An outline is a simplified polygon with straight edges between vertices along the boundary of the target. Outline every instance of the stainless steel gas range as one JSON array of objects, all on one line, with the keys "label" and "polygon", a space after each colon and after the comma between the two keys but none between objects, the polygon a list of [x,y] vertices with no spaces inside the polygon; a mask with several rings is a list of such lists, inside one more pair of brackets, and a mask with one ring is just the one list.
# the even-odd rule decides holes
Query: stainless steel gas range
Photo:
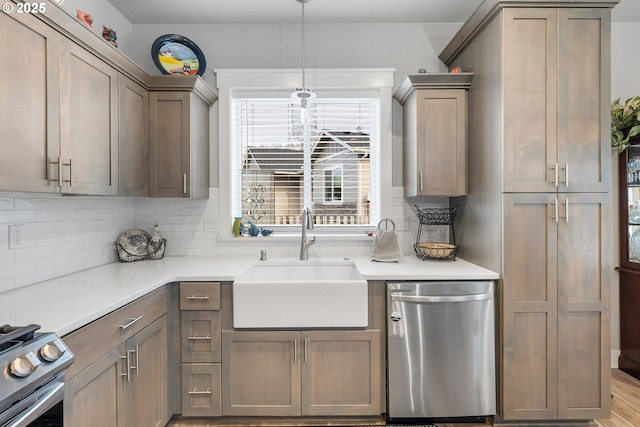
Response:
[{"label": "stainless steel gas range", "polygon": [[64,393],[64,371],[74,361],[74,356],[57,335],[53,333],[43,333],[37,332],[40,326],[34,324],[22,327],[17,327],[6,325],[0,327],[0,427],[47,426],[62,426],[62,404]]}]

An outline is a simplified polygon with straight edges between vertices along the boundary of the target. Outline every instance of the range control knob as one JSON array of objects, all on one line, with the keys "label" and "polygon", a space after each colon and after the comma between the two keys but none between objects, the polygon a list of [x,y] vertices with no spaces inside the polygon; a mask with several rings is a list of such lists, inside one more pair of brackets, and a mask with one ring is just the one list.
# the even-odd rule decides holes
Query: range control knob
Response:
[{"label": "range control knob", "polygon": [[402,316],[400,312],[395,311],[391,313],[390,318],[395,322],[400,321],[402,318]]},{"label": "range control knob", "polygon": [[40,355],[42,359],[48,362],[52,362],[58,360],[62,356],[66,349],[58,340],[54,340],[44,345],[40,350]]},{"label": "range control knob", "polygon": [[26,377],[33,373],[41,363],[34,352],[29,352],[22,356],[18,357],[11,362],[10,369],[11,374],[17,377]]}]

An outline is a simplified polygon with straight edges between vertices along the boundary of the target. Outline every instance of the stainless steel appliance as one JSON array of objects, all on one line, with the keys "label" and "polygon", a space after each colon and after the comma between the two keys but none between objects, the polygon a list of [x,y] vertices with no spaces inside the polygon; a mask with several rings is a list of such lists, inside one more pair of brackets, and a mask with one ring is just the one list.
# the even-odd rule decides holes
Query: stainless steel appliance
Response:
[{"label": "stainless steel appliance", "polygon": [[24,327],[0,326],[0,427],[12,427],[54,425],[62,426],[62,404],[64,393],[64,370],[74,361],[74,356],[55,333],[38,333],[39,325],[32,324]]},{"label": "stainless steel appliance", "polygon": [[495,363],[494,294],[493,281],[465,281],[457,282],[435,281],[431,282],[387,282],[388,388],[388,415],[389,419],[418,418],[436,419],[464,417],[477,417],[496,414]]}]

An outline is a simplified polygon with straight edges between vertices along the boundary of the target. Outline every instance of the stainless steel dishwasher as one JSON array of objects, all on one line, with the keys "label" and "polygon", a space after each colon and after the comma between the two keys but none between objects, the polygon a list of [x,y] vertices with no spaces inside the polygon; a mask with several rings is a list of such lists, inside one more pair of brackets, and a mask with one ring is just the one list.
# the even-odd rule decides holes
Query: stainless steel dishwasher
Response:
[{"label": "stainless steel dishwasher", "polygon": [[490,281],[434,281],[430,282],[387,282],[388,414],[389,419],[414,418],[442,418],[477,417],[496,414],[495,368],[494,283]]}]

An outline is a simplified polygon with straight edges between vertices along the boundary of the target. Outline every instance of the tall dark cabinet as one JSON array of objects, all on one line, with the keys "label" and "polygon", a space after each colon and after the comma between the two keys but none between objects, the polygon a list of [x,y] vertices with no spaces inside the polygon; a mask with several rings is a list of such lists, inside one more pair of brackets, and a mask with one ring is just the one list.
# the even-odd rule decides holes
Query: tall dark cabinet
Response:
[{"label": "tall dark cabinet", "polygon": [[619,359],[619,368],[633,376],[640,379],[640,318],[640,137],[636,137],[631,140],[632,145],[619,156],[620,244],[620,318],[621,352]]}]

